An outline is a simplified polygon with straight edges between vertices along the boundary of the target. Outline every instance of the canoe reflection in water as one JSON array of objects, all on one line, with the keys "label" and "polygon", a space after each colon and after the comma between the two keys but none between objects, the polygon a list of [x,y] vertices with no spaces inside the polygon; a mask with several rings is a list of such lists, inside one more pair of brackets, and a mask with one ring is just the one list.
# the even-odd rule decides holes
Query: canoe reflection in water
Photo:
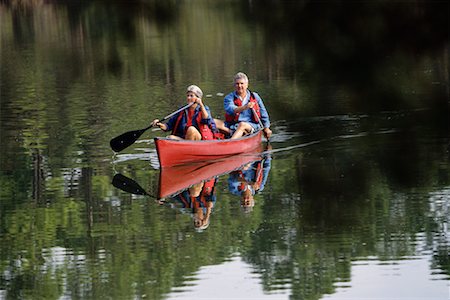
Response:
[{"label": "canoe reflection in water", "polygon": [[[254,195],[263,190],[267,181],[271,166],[271,162],[272,158],[269,151],[265,151],[262,155],[262,159],[248,163],[238,170],[231,172],[228,179],[228,185],[230,193],[241,196],[241,206],[245,212],[251,212],[255,204]],[[269,144],[265,150],[270,150],[271,148]]]},{"label": "canoe reflection in water", "polygon": [[115,175],[113,179],[113,185],[122,190],[134,194],[150,196],[157,199],[157,203],[166,205],[184,212],[192,214],[194,227],[200,231],[208,228],[213,208],[216,202],[216,186],[220,176],[229,174],[229,181],[230,192],[243,197],[242,206],[247,209],[253,207],[254,203],[253,195],[264,188],[270,168],[271,156],[260,148],[251,152],[211,161],[187,164],[171,167],[160,168],[158,192],[157,196],[150,195],[134,181],[120,173]]},{"label": "canoe reflection in water", "polygon": [[159,185],[158,198],[161,199],[175,195],[191,186],[200,182],[212,179],[232,172],[241,168],[249,163],[255,162],[261,160],[262,156],[261,146],[253,151],[242,154],[229,156],[225,158],[215,159],[217,160],[202,161],[170,167],[164,167],[160,169]]}]

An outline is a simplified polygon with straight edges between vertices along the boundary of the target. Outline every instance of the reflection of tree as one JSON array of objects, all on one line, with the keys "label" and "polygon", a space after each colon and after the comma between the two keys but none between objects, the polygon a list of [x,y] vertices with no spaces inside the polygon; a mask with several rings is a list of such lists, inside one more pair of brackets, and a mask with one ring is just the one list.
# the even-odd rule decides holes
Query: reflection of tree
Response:
[{"label": "reflection of tree", "polygon": [[[425,251],[433,252],[433,267],[448,274],[448,238],[443,225],[447,218],[448,203],[444,200],[449,191],[435,191],[436,186],[448,185],[450,176],[438,167],[448,160],[444,147],[422,149],[412,152],[402,151],[403,158],[396,161],[388,155],[399,157],[395,150],[389,154],[370,149],[379,144],[378,137],[367,143],[353,141],[352,146],[342,146],[349,141],[337,141],[335,148],[315,147],[298,161],[298,184],[282,175],[284,170],[292,168],[291,161],[274,160],[271,184],[272,195],[278,195],[277,199],[264,199],[263,222],[257,229],[258,234],[252,235],[252,243],[245,253],[246,260],[254,265],[263,277],[264,286],[267,291],[292,287],[292,298],[319,299],[325,293],[333,293],[333,283],[349,281],[352,260],[360,258],[375,257],[380,260],[400,260],[406,257],[413,257]],[[298,196],[284,193],[289,185],[301,186]],[[397,142],[389,142],[392,147],[401,146],[404,142],[396,135]],[[390,170],[397,170],[393,175]],[[429,198],[435,193],[434,199]]]},{"label": "reflection of tree", "polygon": [[450,274],[450,258],[449,260],[450,240],[447,225],[449,222],[450,216],[449,212],[450,204],[448,200],[450,197],[450,190],[447,188],[431,193],[430,197],[433,205],[430,209],[431,212],[430,217],[435,221],[431,224],[435,226],[429,228],[430,233],[428,239],[430,241],[427,246],[433,250],[433,254],[432,265],[433,269],[437,269],[442,270],[442,274],[449,276]]},{"label": "reflection of tree", "polygon": [[[200,235],[194,235],[190,218],[181,216],[164,207],[158,207],[151,201],[124,201],[116,195],[111,195],[109,179],[94,175],[93,170],[88,168],[82,168],[78,182],[74,184],[72,197],[67,197],[62,193],[56,194],[51,202],[42,207],[37,207],[35,203],[28,202],[17,207],[2,219],[1,252],[0,267],[1,271],[0,286],[12,297],[17,291],[34,298],[42,293],[57,298],[63,295],[82,298],[126,298],[145,295],[151,299],[160,299],[175,286],[185,286],[187,278],[204,265],[220,263],[233,251],[238,249],[238,239],[242,241],[249,234],[241,231],[241,225],[251,231],[260,220],[256,218],[259,214],[256,210],[252,216],[235,216],[235,210],[239,210],[239,204],[229,205],[231,199],[223,199],[224,206],[221,214],[217,214],[217,224],[212,225],[213,229]],[[199,254],[198,244],[206,248],[206,253]],[[148,179],[148,172],[143,172],[141,177]],[[49,190],[43,191],[46,198],[50,195]],[[104,202],[109,196],[112,201]],[[236,245],[232,251],[229,245]]]},{"label": "reflection of tree", "polygon": [[26,150],[27,154],[31,157],[31,162],[30,166],[32,171],[32,196],[34,201],[38,204],[42,204],[42,194],[45,187],[45,181],[47,176],[46,168],[45,155],[47,148],[48,133],[45,127],[48,120],[48,114],[46,104],[38,100],[38,92],[39,86],[36,84],[28,87],[24,94],[22,99],[16,101],[14,109],[10,112],[16,116],[21,116],[22,125],[21,132],[22,148]]},{"label": "reflection of tree", "polygon": [[43,158],[41,154],[38,152],[32,154],[33,162],[33,198],[37,203],[41,203],[41,195],[43,194],[44,184]]},{"label": "reflection of tree", "polygon": [[[262,273],[265,290],[281,288],[292,282],[293,298],[315,299],[332,290],[332,282],[349,280],[351,259],[373,255],[383,259],[395,259],[414,252],[410,242],[423,227],[429,237],[428,247],[434,250],[433,265],[449,275],[448,242],[432,232],[444,233],[442,218],[431,218],[427,192],[448,184],[447,163],[440,145],[422,143],[425,136],[444,134],[448,131],[446,109],[442,110],[445,120],[439,124],[433,116],[413,115],[395,124],[404,130],[416,123],[427,124],[419,132],[411,130],[401,140],[397,135],[365,138],[343,149],[356,149],[354,153],[308,152],[297,165],[298,177],[292,176],[292,159],[277,160],[271,171],[269,187],[260,195],[253,214],[242,216],[235,197],[221,194],[220,209],[214,216],[214,224],[203,235],[192,235],[190,219],[140,200],[135,201],[116,192],[110,185],[107,143],[111,137],[131,128],[140,128],[150,115],[157,116],[175,106],[186,82],[202,79],[208,89],[224,89],[237,68],[245,65],[254,75],[256,85],[268,76],[271,85],[261,87],[277,101],[269,102],[275,115],[279,102],[283,112],[278,119],[318,112],[335,113],[400,107],[413,108],[448,100],[448,47],[439,30],[429,37],[423,32],[416,41],[409,35],[397,40],[401,25],[394,32],[384,29],[383,10],[366,10],[358,17],[356,8],[345,12],[333,5],[319,9],[290,2],[291,8],[279,7],[262,11],[259,3],[251,2],[256,13],[240,18],[228,7],[220,7],[221,18],[214,18],[205,2],[179,8],[171,1],[152,1],[138,4],[114,2],[107,7],[96,1],[85,1],[76,5],[69,3],[32,7],[23,14],[13,4],[0,12],[2,21],[1,128],[1,154],[0,195],[0,289],[7,289],[13,299],[20,290],[30,298],[49,297],[60,298],[63,293],[80,298],[118,297],[159,299],[173,287],[186,285],[189,277],[203,265],[223,262],[234,252],[239,252]],[[298,123],[298,131],[312,138],[330,138],[359,129],[370,133],[388,127],[381,121],[359,123],[346,127],[339,121],[322,125]],[[423,16],[416,16],[417,28],[434,28],[442,16],[423,2],[414,6]],[[148,164],[142,162],[130,167],[142,181],[154,189],[157,175],[148,173]],[[266,38],[252,35],[246,25],[235,20],[256,21],[266,33],[277,30]],[[407,198],[401,193],[421,186],[419,202]],[[392,19],[395,6],[388,15],[389,22],[405,23],[409,10]],[[414,84],[419,94],[432,95],[432,99],[415,97],[403,91]],[[439,83],[430,88],[429,82],[447,83],[447,92],[442,94]],[[372,82],[387,89],[367,93]],[[199,255],[198,244],[209,250],[206,255]],[[233,26],[230,34],[221,30],[225,25]],[[270,45],[265,52],[253,51],[264,47],[267,40]],[[331,82],[339,84],[330,89],[322,88]],[[285,77],[293,78],[293,83],[281,83]],[[379,42],[392,37],[397,43]],[[401,70],[400,77],[394,76],[392,70]],[[431,66],[431,75],[421,72]],[[343,102],[332,102],[337,94]],[[181,20],[172,23],[173,13]],[[54,262],[55,257],[64,261],[59,265]],[[418,55],[404,55],[419,50]]]},{"label": "reflection of tree", "polygon": [[[293,164],[291,159],[274,160],[266,193],[260,194],[254,212],[243,215],[235,196],[219,193],[220,203],[213,223],[207,231],[199,235],[193,234],[190,217],[142,199],[130,201],[110,187],[110,178],[96,175],[93,169],[83,168],[70,198],[58,193],[47,206],[40,208],[29,202],[17,207],[2,220],[2,228],[8,229],[1,237],[1,269],[10,272],[10,279],[2,278],[2,286],[8,290],[23,289],[35,296],[37,287],[61,297],[62,293],[83,298],[146,296],[153,299],[160,299],[174,287],[189,284],[190,276],[202,266],[222,262],[233,253],[239,252],[262,276],[264,287],[267,291],[291,287],[293,298],[318,299],[325,293],[331,293],[333,282],[350,280],[350,268],[352,260],[359,257],[375,256],[382,260],[392,260],[414,255],[411,239],[424,228],[432,235],[444,220],[441,207],[434,208],[438,219],[431,219],[426,195],[435,183],[437,177],[443,185],[449,178],[439,174],[439,167],[432,167],[429,173],[422,173],[411,166],[410,173],[423,174],[414,181],[398,182],[386,177],[386,170],[376,162],[374,153],[367,154],[368,143],[344,148],[353,150],[349,152],[324,153],[326,148],[310,149],[298,162],[299,177],[289,176]],[[430,238],[430,249],[437,248],[433,263],[440,269],[448,269],[445,253],[445,242]],[[142,165],[136,164],[133,168],[138,181],[143,183],[154,180],[158,173],[149,174]],[[423,198],[409,200],[400,192],[417,187],[419,182],[424,183]],[[430,162],[441,159],[443,149],[435,149],[423,163],[432,166]],[[222,190],[226,189],[226,178],[222,178]],[[294,191],[288,186],[299,186],[302,190]],[[199,244],[207,250],[207,255],[199,250]],[[409,167],[400,163],[401,168]]]},{"label": "reflection of tree", "polygon": [[[51,138],[58,139],[64,138],[66,142],[58,147],[49,146],[51,153],[61,157],[68,156],[67,151],[74,151],[75,143],[82,145],[95,143],[107,144],[104,130],[109,108],[113,114],[117,110],[122,110],[124,118],[127,116],[122,103],[130,98],[146,103],[149,96],[141,93],[147,88],[144,81],[140,87],[127,86],[137,94],[130,97],[108,88],[115,79],[103,80],[104,76],[111,74],[119,78],[136,66],[141,66],[141,57],[150,58],[155,66],[164,65],[160,58],[164,56],[156,53],[152,55],[132,54],[138,61],[128,60],[128,53],[119,50],[136,44],[136,34],[157,35],[157,27],[170,23],[178,7],[171,2],[146,1],[129,3],[114,2],[106,6],[95,1],[74,4],[70,2],[57,5],[41,5],[40,1],[31,2],[14,1],[5,3],[2,13],[2,44],[8,47],[2,46],[2,106],[10,104],[16,108],[23,104],[45,105],[51,116],[61,123],[56,125],[53,120],[41,120],[41,126]],[[34,96],[22,95],[22,86],[34,91]],[[83,116],[89,118],[87,124],[80,124],[79,118]],[[103,102],[106,95],[116,98],[108,103]],[[153,95],[149,98],[157,98],[161,92],[156,90],[157,96]],[[30,40],[35,51],[29,51]],[[93,104],[92,97],[99,100]],[[95,85],[90,83],[94,77]],[[143,117],[145,111],[139,110]],[[15,101],[22,96],[21,102]],[[126,124],[118,120],[117,124]],[[38,71],[34,73],[34,66]],[[69,119],[71,124],[66,124]],[[50,161],[55,164],[60,162]]]},{"label": "reflection of tree", "polygon": [[448,112],[448,88],[449,84],[448,53],[449,48],[448,3],[424,2],[393,3],[386,1],[352,3],[334,2],[320,3],[304,1],[258,1],[258,3],[242,2],[238,9],[246,22],[252,24],[257,23],[265,34],[265,48],[267,53],[265,69],[270,79],[275,79],[281,74],[287,74],[297,86],[301,86],[301,92],[289,85],[278,87],[298,99],[295,103],[274,103],[273,107],[283,112],[286,105],[297,108],[289,111],[293,114],[331,114],[353,112],[371,112],[385,110],[428,107],[436,109],[435,114],[442,119],[446,119],[447,114],[439,110],[444,109]]}]

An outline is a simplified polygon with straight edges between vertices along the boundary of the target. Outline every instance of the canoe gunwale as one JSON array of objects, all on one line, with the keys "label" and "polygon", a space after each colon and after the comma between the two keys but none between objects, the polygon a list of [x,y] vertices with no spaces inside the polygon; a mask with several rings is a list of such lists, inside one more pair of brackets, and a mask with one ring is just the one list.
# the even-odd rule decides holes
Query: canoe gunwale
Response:
[{"label": "canoe gunwale", "polygon": [[173,142],[182,143],[218,143],[216,144],[225,143],[233,143],[245,140],[251,139],[251,138],[256,136],[262,132],[261,130],[260,130],[248,135],[235,139],[225,139],[205,140],[180,140],[174,139],[167,137],[155,137],[154,140],[165,140]]}]

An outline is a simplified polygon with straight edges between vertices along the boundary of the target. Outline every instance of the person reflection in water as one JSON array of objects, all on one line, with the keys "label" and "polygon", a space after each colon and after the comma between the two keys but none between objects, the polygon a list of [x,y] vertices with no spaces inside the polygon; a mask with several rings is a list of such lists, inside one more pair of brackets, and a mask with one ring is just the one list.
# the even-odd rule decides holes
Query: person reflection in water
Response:
[{"label": "person reflection in water", "polygon": [[193,222],[194,228],[200,231],[206,230],[209,227],[211,214],[216,201],[215,186],[217,182],[217,178],[215,178],[196,184],[192,186],[188,189],[172,197],[181,207],[184,210],[189,210],[192,214],[193,218]]},{"label": "person reflection in water", "polygon": [[228,185],[230,193],[241,196],[241,206],[245,212],[251,212],[255,204],[255,200],[254,198],[255,194],[263,190],[267,181],[271,166],[271,157],[268,153],[263,156],[261,160],[250,163],[246,165],[240,170],[230,173],[228,180]]}]

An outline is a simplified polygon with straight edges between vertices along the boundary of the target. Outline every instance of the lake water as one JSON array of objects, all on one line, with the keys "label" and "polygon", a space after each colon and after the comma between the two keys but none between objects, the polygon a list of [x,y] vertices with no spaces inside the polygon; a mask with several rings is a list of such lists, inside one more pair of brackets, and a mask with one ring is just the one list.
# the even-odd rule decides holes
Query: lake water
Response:
[{"label": "lake water", "polygon": [[[384,1],[346,4],[281,1],[89,1],[36,1],[3,1],[0,5],[1,50],[0,105],[0,299],[450,299],[450,222],[449,26],[449,3],[440,2],[388,3]],[[241,70],[250,77],[250,88],[261,95],[271,116],[273,135],[268,145],[264,139],[262,152],[191,168],[188,173],[168,173],[177,195],[164,196],[164,202],[157,202],[165,172],[160,171],[153,138],[164,133],[149,129],[135,144],[116,154],[110,149],[109,140],[129,130],[145,128],[153,119],[163,117],[185,103],[185,88],[192,83],[200,86],[215,117],[223,118],[223,96],[233,90],[232,77]],[[213,172],[214,199],[207,228],[196,229],[194,224],[208,210],[183,208],[184,195],[207,172]],[[248,184],[257,191],[253,208],[241,207],[239,175],[253,177]],[[188,181],[183,190],[175,186]]]}]

